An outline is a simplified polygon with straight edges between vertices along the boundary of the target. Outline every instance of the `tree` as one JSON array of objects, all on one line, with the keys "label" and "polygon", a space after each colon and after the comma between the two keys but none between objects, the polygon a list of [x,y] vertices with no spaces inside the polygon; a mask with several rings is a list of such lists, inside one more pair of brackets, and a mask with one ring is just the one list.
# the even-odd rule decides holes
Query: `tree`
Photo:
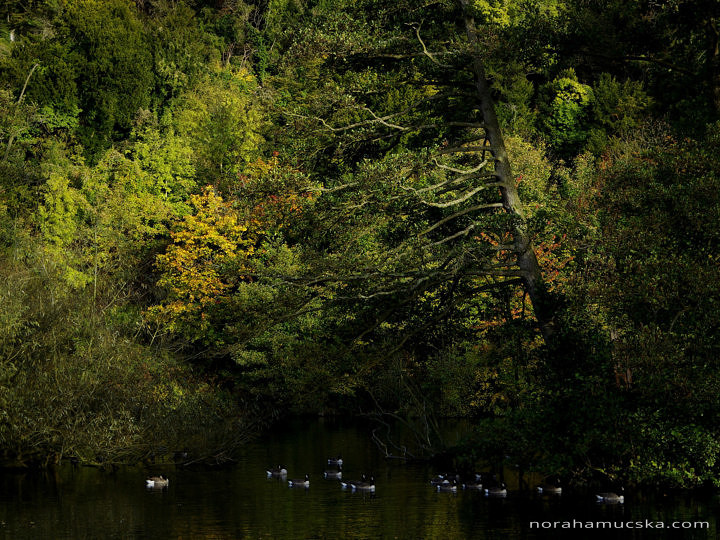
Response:
[{"label": "tree", "polygon": [[[447,287],[440,312],[452,304],[456,292],[466,287],[478,292],[521,282],[528,292],[543,334],[549,339],[553,332],[552,317],[527,224],[492,99],[492,88],[487,79],[480,35],[474,21],[475,7],[468,3],[442,2],[426,8],[411,2],[394,7],[382,5],[346,7],[347,14],[322,13],[301,46],[292,46],[276,70],[285,78],[292,69],[314,69],[319,57],[333,76],[311,97],[297,99],[286,111],[287,121],[304,130],[301,135],[322,145],[308,155],[317,162],[305,161],[325,178],[321,200],[343,225],[376,223],[349,241],[356,249],[346,261],[326,250],[327,259],[337,266],[315,270],[326,275],[313,283],[347,282],[344,298],[354,294],[364,300],[381,298],[406,305],[413,299]],[[481,237],[481,231],[500,239],[510,232],[510,240],[492,245]],[[349,255],[347,238],[341,237],[336,247]],[[375,236],[370,245],[357,245]],[[356,162],[354,169],[346,164]]]},{"label": "tree", "polygon": [[152,319],[165,323],[168,329],[183,335],[192,342],[200,339],[210,343],[223,340],[222,332],[218,332],[218,324],[227,316],[227,298],[239,281],[249,278],[243,276],[243,268],[247,271],[246,261],[254,252],[258,235],[257,222],[244,222],[232,208],[209,186],[199,195],[192,196],[193,213],[185,217],[181,228],[172,234],[173,241],[165,254],[158,255],[157,264],[163,275],[158,284],[168,289],[168,297],[162,305],[151,308],[150,313]]},{"label": "tree", "polygon": [[272,323],[287,317],[289,311],[296,310],[297,294],[284,290],[279,275],[290,279],[297,271],[296,254],[285,244],[287,236],[292,236],[293,221],[311,206],[314,198],[307,179],[297,171],[281,165],[275,157],[267,161],[259,160],[247,166],[234,187],[234,196],[223,197],[214,186],[207,186],[200,195],[191,195],[192,212],[177,220],[167,250],[157,256],[156,266],[161,274],[157,284],[166,291],[166,298],[148,310],[148,318],[162,330],[183,338],[189,349],[196,346],[213,348],[209,355],[227,355],[255,336],[262,334]]},{"label": "tree", "polygon": [[178,134],[192,141],[198,174],[206,182],[222,187],[230,185],[241,171],[244,164],[254,160],[257,156],[258,147],[261,142],[262,110],[258,96],[259,92],[256,79],[246,68],[218,67],[204,77],[192,88],[182,94],[176,101],[174,121]]}]

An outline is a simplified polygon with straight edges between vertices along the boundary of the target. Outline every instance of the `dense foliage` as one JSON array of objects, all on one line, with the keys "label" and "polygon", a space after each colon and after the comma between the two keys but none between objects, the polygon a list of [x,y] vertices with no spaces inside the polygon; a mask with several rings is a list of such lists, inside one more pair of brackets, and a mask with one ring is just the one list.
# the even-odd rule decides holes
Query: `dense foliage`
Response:
[{"label": "dense foliage", "polygon": [[[427,3],[410,0],[168,1],[162,0],[11,0],[0,7],[0,453],[4,465],[47,463],[74,455],[87,462],[130,461],[184,447],[197,456],[229,457],[252,425],[275,414],[372,412],[413,422],[439,416],[467,416],[478,426],[459,459],[511,463],[585,480],[598,477],[681,486],[720,484],[720,269],[720,161],[720,57],[715,3],[687,0],[660,3],[450,0]],[[428,432],[416,456],[445,450]]]}]

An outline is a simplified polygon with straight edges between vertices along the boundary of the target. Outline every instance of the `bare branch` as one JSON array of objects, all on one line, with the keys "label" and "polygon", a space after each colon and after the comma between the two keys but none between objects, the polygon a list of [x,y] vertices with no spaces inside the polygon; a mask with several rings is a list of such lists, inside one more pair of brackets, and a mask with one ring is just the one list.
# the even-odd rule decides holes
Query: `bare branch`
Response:
[{"label": "bare branch", "polygon": [[[425,54],[424,51],[420,53],[408,53],[404,54],[396,53],[379,53],[370,55],[364,54],[361,57],[364,59],[372,59],[383,58],[394,59],[399,60],[412,58],[416,58]],[[447,55],[452,55],[455,53],[448,51],[446,52],[432,53],[437,56],[442,55],[449,56]]]},{"label": "bare branch", "polygon": [[482,268],[475,272],[469,272],[465,274],[469,276],[474,275],[480,277],[488,276],[501,277],[516,277],[520,278],[525,276],[525,272],[520,269],[503,269],[499,268],[485,267],[487,268]]},{"label": "bare branch", "polygon": [[381,291],[371,294],[366,295],[362,294],[358,294],[357,298],[364,300],[368,300],[376,297],[383,296],[389,296],[395,294],[397,294],[398,290],[394,290],[386,291]]},{"label": "bare branch", "polygon": [[444,218],[440,220],[427,229],[421,232],[418,236],[423,236],[435,229],[448,222],[452,220],[467,214],[480,210],[490,208],[495,208],[502,207],[502,203],[492,203],[490,204],[483,204],[470,207],[451,215]]},{"label": "bare branch", "polygon": [[484,129],[485,127],[484,123],[472,122],[449,121],[444,124],[448,126],[461,127],[467,127],[471,128]]},{"label": "bare branch", "polygon": [[475,222],[464,229],[450,236],[438,241],[430,243],[425,245],[426,248],[437,246],[463,236],[467,236],[477,225]]},{"label": "bare branch", "polygon": [[378,117],[371,109],[367,107],[362,108],[367,111],[380,123],[385,126],[393,129],[397,129],[403,131],[407,131],[413,128],[411,128],[388,123],[386,120],[391,117],[396,115],[389,115],[385,117]]},{"label": "bare branch", "polygon": [[[417,189],[406,185],[400,185],[400,188],[406,191],[410,191],[415,194],[425,193],[431,191],[439,190],[438,189],[460,183],[468,180],[479,179],[487,179],[496,178],[494,174],[484,174],[480,175],[476,174],[470,174],[459,177],[453,178],[422,188]],[[398,196],[392,199],[403,198]]]},{"label": "bare branch", "polygon": [[436,165],[438,167],[445,170],[462,174],[472,174],[477,172],[483,169],[487,165],[488,161],[484,160],[476,167],[472,169],[466,170],[454,168],[449,166],[445,165],[439,163],[436,158],[433,158],[433,161]]},{"label": "bare branch", "polygon": [[[460,204],[470,198],[474,195],[481,191],[491,187],[501,187],[505,184],[501,182],[494,182],[479,186],[465,194],[465,195],[457,199],[441,203],[435,203],[427,201],[421,200],[422,203],[429,206],[440,208],[445,208],[453,206]],[[486,205],[481,205],[481,207],[486,207]]]},{"label": "bare branch", "polygon": [[[459,237],[466,236],[479,225],[476,223],[472,223],[466,228],[438,241],[423,245],[426,248],[437,246],[453,240]],[[478,211],[484,209],[502,208],[504,207],[503,203],[491,203],[487,204],[479,205],[467,211]],[[424,235],[435,227],[431,227],[431,228],[419,234]]]},{"label": "bare branch", "polygon": [[356,108],[368,111],[374,118],[339,127],[330,126],[322,117],[301,115],[287,111],[283,114],[296,118],[309,119],[320,122],[326,129],[332,132],[342,132],[369,125],[380,123],[392,128],[407,131],[413,129],[412,127],[406,127],[394,125],[387,123],[389,119],[406,114],[414,109],[422,103],[444,98],[450,95],[446,93],[438,93],[431,96],[427,96],[419,100],[408,107],[404,110],[383,116],[377,116],[372,110],[365,106],[360,106]]},{"label": "bare branch", "polygon": [[347,189],[351,187],[356,187],[358,184],[358,182],[353,182],[345,184],[331,188],[315,187],[306,190],[312,192],[320,192],[329,193]]},{"label": "bare branch", "polygon": [[39,67],[38,63],[34,64],[27,76],[22,89],[19,97],[17,102],[18,106],[22,101],[30,79],[35,70]]},{"label": "bare branch", "polygon": [[[40,66],[36,63],[32,67],[27,76],[17,102],[15,110],[13,114],[14,119],[17,115],[19,105],[23,102],[24,95],[31,77],[36,69]],[[4,155],[3,161],[7,161],[9,156],[10,151],[15,138],[20,132],[14,130],[9,138]]]},{"label": "bare branch", "polygon": [[435,57],[435,53],[430,53],[427,48],[420,35],[420,28],[421,24],[416,26],[415,25],[415,30],[416,36],[421,45],[423,49],[423,54],[427,56],[432,62],[441,67],[452,67],[449,65],[440,63]]},{"label": "bare branch", "polygon": [[682,66],[670,62],[666,60],[643,55],[612,56],[588,51],[582,51],[580,54],[592,57],[602,58],[606,60],[623,62],[636,61],[646,62],[656,64],[666,68],[671,71],[675,71],[694,77],[698,77],[698,74]]}]

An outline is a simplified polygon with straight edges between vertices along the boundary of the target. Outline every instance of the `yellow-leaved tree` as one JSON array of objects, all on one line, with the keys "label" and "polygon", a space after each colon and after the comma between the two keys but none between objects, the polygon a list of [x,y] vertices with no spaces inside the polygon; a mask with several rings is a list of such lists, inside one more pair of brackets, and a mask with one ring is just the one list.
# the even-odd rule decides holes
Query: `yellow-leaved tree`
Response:
[{"label": "yellow-leaved tree", "polygon": [[201,194],[191,196],[193,212],[187,215],[171,235],[172,241],[164,254],[158,255],[156,265],[161,274],[158,284],[166,289],[168,295],[161,304],[151,307],[148,311],[148,320],[190,340],[216,344],[223,339],[216,323],[224,318],[233,290],[243,281],[247,281],[248,261],[255,252],[258,240],[261,236],[259,221],[242,216],[211,187],[206,187]]}]

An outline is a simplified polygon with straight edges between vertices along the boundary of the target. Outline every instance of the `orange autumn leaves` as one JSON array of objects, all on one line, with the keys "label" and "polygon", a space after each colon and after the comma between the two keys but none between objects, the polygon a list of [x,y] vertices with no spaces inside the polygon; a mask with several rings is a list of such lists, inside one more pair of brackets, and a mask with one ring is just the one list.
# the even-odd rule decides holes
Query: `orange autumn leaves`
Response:
[{"label": "orange autumn leaves", "polygon": [[201,194],[190,197],[194,213],[185,217],[176,231],[171,234],[172,240],[165,253],[157,256],[156,265],[161,274],[158,284],[166,289],[167,295],[165,302],[148,310],[149,319],[164,326],[172,332],[178,332],[193,340],[208,336],[211,331],[212,319],[231,290],[240,280],[245,279],[242,272],[247,270],[247,261],[254,254],[258,240],[262,233],[258,220],[242,220],[231,204],[227,202],[211,187],[206,187]]},{"label": "orange autumn leaves", "polygon": [[[542,270],[545,288],[548,292],[561,291],[566,287],[569,277],[566,267],[572,263],[574,259],[567,244],[566,234],[560,236],[553,234],[543,238],[535,237],[534,249],[538,262]],[[527,308],[533,306],[522,288],[515,290],[509,300],[508,311],[503,313],[503,317],[509,314],[511,319],[521,319],[525,317]],[[512,245],[512,235],[506,234],[500,239],[483,232],[474,238],[478,241],[483,242],[494,248],[499,248],[500,245],[508,246]],[[510,249],[498,249],[494,259],[499,263],[512,265],[514,261],[514,255]],[[500,317],[493,319],[486,320],[476,325],[476,329],[481,330],[501,326],[505,321]]]},{"label": "orange autumn leaves", "polygon": [[243,283],[253,282],[252,276],[267,255],[263,245],[269,237],[276,238],[292,217],[301,213],[303,206],[313,197],[279,180],[297,172],[278,166],[276,158],[268,162],[259,161],[249,167],[250,176],[239,178],[240,182],[233,191],[236,195],[224,197],[212,186],[205,187],[201,194],[191,196],[192,212],[177,223],[166,251],[156,257],[156,268],[160,273],[158,284],[168,294],[161,303],[147,310],[147,320],[162,329],[191,341],[219,344],[223,339],[222,329],[226,322],[233,319],[233,295]]}]

